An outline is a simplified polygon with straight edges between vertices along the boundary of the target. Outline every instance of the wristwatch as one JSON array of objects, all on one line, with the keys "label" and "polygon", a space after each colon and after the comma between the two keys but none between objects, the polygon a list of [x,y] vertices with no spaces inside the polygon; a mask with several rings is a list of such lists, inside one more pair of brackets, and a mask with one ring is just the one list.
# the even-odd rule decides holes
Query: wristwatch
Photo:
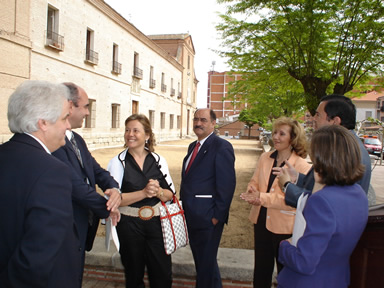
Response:
[{"label": "wristwatch", "polygon": [[290,181],[286,181],[283,186],[283,192],[286,193],[286,190],[288,186],[291,182]]}]

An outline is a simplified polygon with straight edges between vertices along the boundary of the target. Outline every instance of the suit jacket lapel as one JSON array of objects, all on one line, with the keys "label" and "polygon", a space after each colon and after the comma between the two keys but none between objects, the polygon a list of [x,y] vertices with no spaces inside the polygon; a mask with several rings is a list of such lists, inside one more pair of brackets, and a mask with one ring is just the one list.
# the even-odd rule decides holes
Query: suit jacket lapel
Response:
[{"label": "suit jacket lapel", "polygon": [[88,179],[92,188],[95,184],[93,182],[93,177],[91,177],[92,173],[92,171],[89,171],[90,169],[87,164],[85,154],[86,156],[86,153],[82,144],[80,143],[82,143],[79,139],[80,136],[75,133],[72,131],[74,135],[77,145],[80,151],[83,163],[83,167],[81,164],[77,156],[73,146],[69,139],[66,136],[66,145],[69,146],[73,157],[75,158],[78,163],[80,168]]},{"label": "suit jacket lapel", "polygon": [[197,142],[196,140],[195,142],[193,142],[189,145],[187,155],[185,157],[183,161],[182,170],[182,177],[186,176],[185,172],[186,166],[186,162],[187,160],[190,156]]},{"label": "suit jacket lapel", "polygon": [[[208,152],[209,148],[214,140],[214,138],[215,136],[213,132],[204,142],[202,146],[200,147],[199,151],[194,160],[194,161],[189,169],[188,173],[192,173],[191,172],[203,159],[207,152]],[[196,140],[195,145],[192,146],[189,154],[188,152],[188,156],[187,159],[188,159],[190,152],[191,154],[197,142]]]}]

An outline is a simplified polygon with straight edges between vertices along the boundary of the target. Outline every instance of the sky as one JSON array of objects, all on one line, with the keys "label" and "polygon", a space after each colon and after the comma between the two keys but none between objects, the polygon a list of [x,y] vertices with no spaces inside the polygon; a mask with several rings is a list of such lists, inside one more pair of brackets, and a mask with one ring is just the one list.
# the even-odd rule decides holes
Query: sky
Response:
[{"label": "sky", "polygon": [[138,1],[126,0],[103,0],[145,35],[162,34],[179,34],[188,33],[192,36],[192,40],[195,48],[195,69],[196,77],[199,82],[197,92],[197,108],[206,107],[208,72],[212,70],[212,62],[215,61],[214,70],[219,72],[223,72],[229,70],[225,60],[211,50],[220,49],[220,42],[219,35],[214,28],[219,22],[218,11],[224,12],[223,6],[216,3],[216,0],[145,0]]}]

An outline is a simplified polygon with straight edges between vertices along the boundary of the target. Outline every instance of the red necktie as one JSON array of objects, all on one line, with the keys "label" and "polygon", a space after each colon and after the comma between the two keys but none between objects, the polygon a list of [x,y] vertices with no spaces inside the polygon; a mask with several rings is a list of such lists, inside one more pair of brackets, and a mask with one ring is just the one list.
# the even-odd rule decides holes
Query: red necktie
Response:
[{"label": "red necktie", "polygon": [[200,142],[196,142],[198,143],[196,144],[192,153],[192,155],[186,170],[185,173],[187,173],[198,152],[200,146]]}]

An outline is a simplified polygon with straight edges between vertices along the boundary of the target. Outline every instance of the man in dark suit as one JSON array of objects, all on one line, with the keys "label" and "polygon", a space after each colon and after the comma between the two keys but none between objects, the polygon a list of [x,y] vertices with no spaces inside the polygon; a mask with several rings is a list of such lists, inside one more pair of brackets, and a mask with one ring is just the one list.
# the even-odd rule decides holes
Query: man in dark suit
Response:
[{"label": "man in dark suit", "polygon": [[71,170],[65,165],[50,154],[65,143],[65,131],[70,128],[68,120],[69,113],[68,90],[64,85],[40,81],[26,81],[20,85],[10,97],[8,105],[8,114],[9,128],[15,134],[9,141],[0,146],[0,219],[0,287],[35,288],[54,288],[81,287],[81,275],[79,271],[81,256],[79,249],[80,244],[73,218],[71,195]]},{"label": "man in dark suit", "polygon": [[[79,233],[83,253],[82,268],[84,264],[85,251],[91,251],[98,227],[100,219],[111,217],[115,226],[120,219],[120,213],[118,209],[121,199],[118,183],[113,178],[106,170],[102,168],[92,156],[88,149],[84,140],[80,135],[68,129],[65,145],[52,154],[70,167],[72,171],[72,197],[75,222]],[[72,83],[62,83],[69,89],[70,95],[69,101],[71,113],[68,119],[71,125],[71,129],[80,128],[84,119],[89,113],[88,109],[89,105],[89,99],[84,89]],[[103,190],[105,195],[108,196],[108,200],[97,192],[95,189],[96,184]]]},{"label": "man in dark suit", "polygon": [[[356,108],[350,98],[340,95],[333,94],[325,96],[321,99],[315,115],[313,119],[315,130],[322,127],[332,125],[338,125],[343,126],[348,129],[358,140],[362,158],[362,163],[365,167],[365,172],[362,179],[357,182],[367,194],[369,189],[371,176],[371,163],[369,155],[362,142],[357,136],[354,131],[356,123]],[[304,191],[312,191],[315,181],[313,168],[305,175],[297,173],[293,167],[289,167],[289,169],[274,168],[277,175],[280,175],[280,170],[284,171],[283,175],[279,176],[279,184],[282,186],[285,193],[285,200],[286,204],[295,207],[299,198]]]},{"label": "man in dark suit", "polygon": [[184,207],[190,242],[190,246],[193,254],[196,270],[196,287],[206,288],[217,287],[222,287],[220,272],[217,262],[217,254],[224,225],[228,220],[229,210],[236,184],[234,165],[235,159],[233,147],[229,142],[213,134],[216,121],[216,114],[210,109],[200,109],[195,112],[193,120],[194,124],[194,131],[199,139],[189,145],[188,153],[183,162],[180,195]]}]

